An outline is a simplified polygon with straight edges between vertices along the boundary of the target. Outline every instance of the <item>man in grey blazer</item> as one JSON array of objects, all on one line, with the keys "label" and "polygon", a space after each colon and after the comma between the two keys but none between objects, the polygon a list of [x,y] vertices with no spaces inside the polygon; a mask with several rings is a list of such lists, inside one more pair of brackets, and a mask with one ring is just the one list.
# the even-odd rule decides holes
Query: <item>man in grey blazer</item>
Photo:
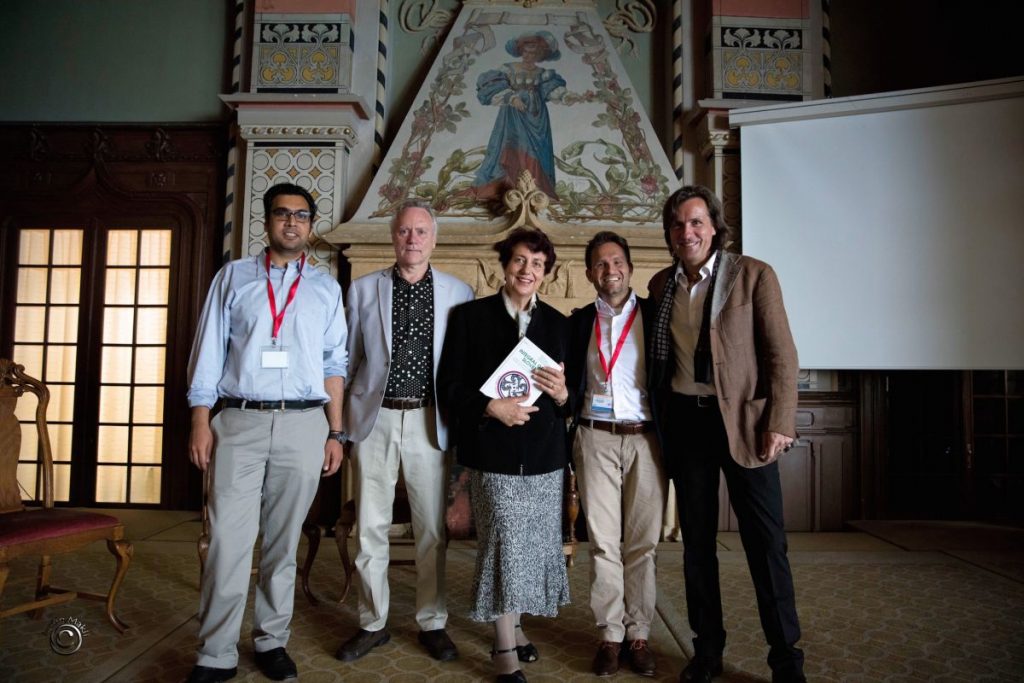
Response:
[{"label": "man in grey blazer", "polygon": [[420,628],[419,641],[435,659],[446,661],[458,657],[456,648],[445,631],[447,616],[444,581],[446,482],[444,453],[447,447],[447,428],[437,409],[435,380],[450,309],[473,298],[472,289],[459,279],[433,269],[428,261],[436,244],[437,221],[428,204],[412,199],[399,206],[391,225],[391,237],[396,256],[396,265],[353,280],[348,292],[346,311],[349,324],[346,417],[355,475],[358,534],[357,566],[359,577],[359,631],[337,649],[336,658],[352,662],[391,639],[386,627],[389,607],[388,565],[389,561],[388,531],[391,525],[395,487],[401,470],[408,492],[416,550],[416,619]]}]

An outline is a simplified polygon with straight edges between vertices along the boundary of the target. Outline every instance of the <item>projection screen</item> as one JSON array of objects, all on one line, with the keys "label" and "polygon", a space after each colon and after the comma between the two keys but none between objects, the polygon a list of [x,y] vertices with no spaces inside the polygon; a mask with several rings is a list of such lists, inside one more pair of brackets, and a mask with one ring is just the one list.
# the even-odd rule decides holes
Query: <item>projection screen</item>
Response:
[{"label": "projection screen", "polygon": [[742,184],[742,236],[744,253],[767,261],[778,271],[802,367],[816,369],[1024,369],[1024,81],[1023,77],[940,88],[732,110],[729,123],[740,128]]}]

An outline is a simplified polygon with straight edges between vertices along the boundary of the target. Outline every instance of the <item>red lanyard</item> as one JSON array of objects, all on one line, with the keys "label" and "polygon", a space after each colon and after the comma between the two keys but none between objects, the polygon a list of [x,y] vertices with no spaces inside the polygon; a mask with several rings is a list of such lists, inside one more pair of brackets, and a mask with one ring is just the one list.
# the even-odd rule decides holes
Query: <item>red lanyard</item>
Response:
[{"label": "red lanyard", "polygon": [[606,360],[602,347],[602,340],[600,324],[600,314],[595,311],[595,318],[594,329],[599,357],[601,363],[607,379],[610,383],[612,370],[615,364],[639,310],[639,306],[636,304],[625,325],[613,352],[610,362]]},{"label": "red lanyard", "polygon": [[305,262],[305,253],[301,255],[297,275],[289,290],[284,306],[280,312],[277,312],[276,299],[273,286],[271,280],[271,260],[269,250],[266,253],[265,261],[268,278],[267,283],[267,289],[269,306],[273,322],[272,339],[275,344],[279,334],[288,305],[294,300],[301,277],[301,273]]}]

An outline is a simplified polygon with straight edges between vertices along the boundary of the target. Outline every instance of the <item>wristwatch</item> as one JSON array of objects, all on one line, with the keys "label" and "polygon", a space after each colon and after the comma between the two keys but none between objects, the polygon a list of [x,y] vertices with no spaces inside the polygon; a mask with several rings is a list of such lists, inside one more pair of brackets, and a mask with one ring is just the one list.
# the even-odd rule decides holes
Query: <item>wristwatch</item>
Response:
[{"label": "wristwatch", "polygon": [[348,434],[344,431],[329,431],[327,437],[328,440],[334,440],[340,443],[344,444],[348,439]]}]

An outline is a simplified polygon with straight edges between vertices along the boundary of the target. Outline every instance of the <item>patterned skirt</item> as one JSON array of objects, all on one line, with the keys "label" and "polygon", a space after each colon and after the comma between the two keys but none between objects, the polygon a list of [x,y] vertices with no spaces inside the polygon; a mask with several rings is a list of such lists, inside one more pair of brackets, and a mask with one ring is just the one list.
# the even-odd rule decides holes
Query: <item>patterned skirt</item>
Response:
[{"label": "patterned skirt", "polygon": [[471,470],[470,489],[477,534],[476,569],[472,588],[469,617],[476,621],[489,622],[506,613],[515,612],[554,617],[560,605],[570,603],[565,560],[562,549],[562,531],[563,471],[559,470],[546,474],[526,476],[494,473]]}]

